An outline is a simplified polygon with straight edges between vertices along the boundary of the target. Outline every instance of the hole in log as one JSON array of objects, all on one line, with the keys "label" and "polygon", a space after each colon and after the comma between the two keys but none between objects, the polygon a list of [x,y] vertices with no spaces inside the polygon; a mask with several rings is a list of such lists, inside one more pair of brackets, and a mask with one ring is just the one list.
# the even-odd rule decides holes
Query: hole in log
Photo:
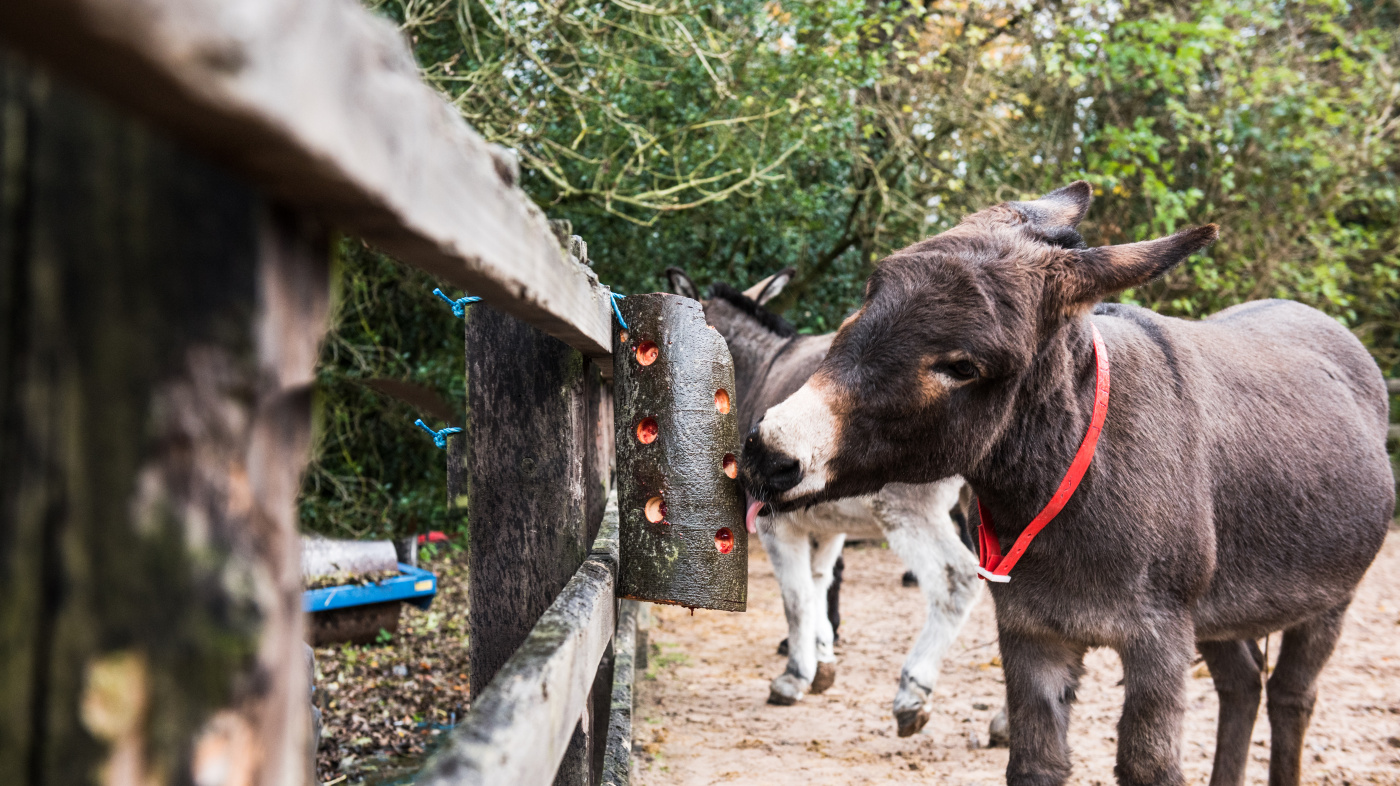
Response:
[{"label": "hole in log", "polygon": [[659,428],[655,419],[648,417],[638,423],[636,429],[636,436],[639,442],[643,444],[651,444],[657,439],[659,432]]},{"label": "hole in log", "polygon": [[715,407],[720,414],[728,414],[730,410],[730,397],[726,390],[721,388],[715,391],[714,397]]},{"label": "hole in log", "polygon": [[620,343],[625,345],[629,339],[629,335],[628,331],[624,329],[619,332],[619,339]]},{"label": "hole in log", "polygon": [[732,479],[737,478],[737,462],[733,454],[727,453],[723,458],[723,471],[725,475]]},{"label": "hole in log", "polygon": [[635,354],[639,364],[643,366],[648,366],[654,363],[657,359],[659,355],[659,350],[656,344],[651,341],[643,341],[637,346]]},{"label": "hole in log", "polygon": [[715,545],[718,551],[722,554],[727,554],[732,551],[734,544],[733,534],[729,528],[725,527],[718,530],[715,535]]},{"label": "hole in log", "polygon": [[666,505],[664,500],[660,495],[649,499],[645,504],[644,510],[647,520],[653,523],[657,523],[663,521],[666,515]]}]

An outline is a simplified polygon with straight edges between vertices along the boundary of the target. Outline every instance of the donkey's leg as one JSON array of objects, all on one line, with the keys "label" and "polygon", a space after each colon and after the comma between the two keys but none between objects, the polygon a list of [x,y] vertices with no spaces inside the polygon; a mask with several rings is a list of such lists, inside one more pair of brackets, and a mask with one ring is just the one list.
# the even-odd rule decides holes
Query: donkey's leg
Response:
[{"label": "donkey's leg", "polygon": [[811,556],[814,591],[813,596],[814,608],[810,611],[814,621],[816,670],[809,690],[813,693],[822,694],[834,684],[836,673],[834,646],[834,630],[828,612],[828,591],[834,581],[834,566],[842,551],[846,536],[842,533],[815,535],[816,545]]},{"label": "donkey's leg", "polygon": [[1340,632],[1349,601],[1284,631],[1277,665],[1267,683],[1268,711],[1271,728],[1270,786],[1295,786],[1300,782],[1303,739],[1316,701],[1316,678],[1331,655]]},{"label": "donkey's leg", "polygon": [[832,581],[827,590],[826,596],[827,618],[833,630],[833,642],[839,641],[839,633],[840,617],[839,606],[840,588],[843,580],[844,566],[844,560],[842,555],[838,553],[837,557],[832,569]]},{"label": "donkey's leg", "polygon": [[764,543],[779,583],[788,625],[788,661],[785,672],[773,680],[770,686],[769,704],[793,705],[803,697],[816,674],[816,619],[812,616],[818,606],[811,565],[811,546],[807,532],[776,522]]},{"label": "donkey's leg", "polygon": [[1203,641],[1196,644],[1209,668],[1219,699],[1219,711],[1216,748],[1210,786],[1240,786],[1244,781],[1249,745],[1258,709],[1262,688],[1261,678],[1263,659],[1258,647],[1252,640]]},{"label": "donkey's leg", "polygon": [[932,691],[938,677],[943,657],[965,623],[982,586],[976,576],[976,560],[962,544],[948,510],[956,499],[957,483],[945,482],[942,489],[930,498],[925,491],[922,497],[901,497],[898,492],[882,496],[877,515],[890,547],[916,575],[926,606],[926,616],[922,629],[902,667],[900,683],[893,705],[899,737],[911,736],[922,729],[930,717]]},{"label": "donkey's leg", "polygon": [[1070,712],[1083,669],[1084,647],[1056,640],[1023,637],[999,627],[998,640],[1006,683],[1008,717],[1010,725],[1010,754],[1007,770],[1007,786],[1057,786],[1064,783],[1070,774],[1071,764],[1067,736]]},{"label": "donkey's leg", "polygon": [[1118,726],[1119,740],[1115,773],[1121,786],[1177,786],[1183,782],[1180,766],[1180,740],[1185,709],[1185,679],[1195,648],[1193,626],[1189,618],[1183,615],[1175,619],[1169,617],[1152,620],[1141,625],[1139,637],[1119,647],[1118,651],[1123,665],[1125,695],[1124,710]]},{"label": "donkey's leg", "polygon": [[[839,626],[840,622],[839,605],[839,596],[844,568],[844,561],[839,551],[834,564],[830,571],[831,580],[825,592],[826,601],[825,610],[825,616],[831,626],[833,647],[835,642],[839,640]],[[777,648],[777,654],[781,656],[787,656],[789,652],[788,640],[786,636],[779,644]],[[822,573],[818,560],[814,559],[814,568],[818,574]],[[814,537],[813,544],[814,549],[818,548],[818,543]],[[819,664],[821,660],[819,655]]]}]

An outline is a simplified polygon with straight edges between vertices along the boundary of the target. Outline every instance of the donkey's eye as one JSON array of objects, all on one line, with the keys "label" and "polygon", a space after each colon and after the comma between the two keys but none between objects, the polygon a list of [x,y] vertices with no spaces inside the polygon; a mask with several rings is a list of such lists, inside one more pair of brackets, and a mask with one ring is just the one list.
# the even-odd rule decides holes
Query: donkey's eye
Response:
[{"label": "donkey's eye", "polygon": [[958,381],[968,381],[978,377],[978,369],[974,364],[967,360],[959,360],[948,363],[943,363],[936,366],[936,370]]}]

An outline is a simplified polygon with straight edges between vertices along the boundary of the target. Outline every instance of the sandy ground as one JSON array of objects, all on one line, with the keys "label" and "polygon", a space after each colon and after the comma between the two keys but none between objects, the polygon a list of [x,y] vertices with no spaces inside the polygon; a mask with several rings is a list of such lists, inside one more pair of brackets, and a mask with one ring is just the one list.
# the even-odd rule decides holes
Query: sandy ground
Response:
[{"label": "sandy ground", "polygon": [[[767,706],[768,682],[785,666],[774,647],[787,634],[776,581],[762,549],[755,549],[750,564],[750,611],[741,615],[653,606],[652,657],[646,677],[640,681],[635,736],[640,784],[759,784],[763,786],[899,783],[1002,784],[1007,750],[985,748],[987,723],[1003,702],[991,597],[983,595],[945,663],[931,722],[920,735],[898,739],[890,710],[901,663],[924,617],[917,590],[900,587],[901,563],[890,551],[877,547],[847,548],[838,678],[835,688],[792,707]],[[1354,601],[1339,648],[1321,677],[1320,699],[1306,744],[1305,784],[1400,784],[1400,532],[1393,532]],[[1073,784],[1112,784],[1117,721],[1122,699],[1120,663],[1110,650],[1092,651],[1070,731],[1074,758]],[[1183,747],[1184,769],[1189,783],[1207,782],[1214,748],[1216,698],[1207,670],[1199,664],[1188,681],[1188,710]],[[1267,783],[1268,724],[1261,707],[1248,774],[1249,784]],[[1276,658],[1280,636],[1274,634],[1270,656]]]}]

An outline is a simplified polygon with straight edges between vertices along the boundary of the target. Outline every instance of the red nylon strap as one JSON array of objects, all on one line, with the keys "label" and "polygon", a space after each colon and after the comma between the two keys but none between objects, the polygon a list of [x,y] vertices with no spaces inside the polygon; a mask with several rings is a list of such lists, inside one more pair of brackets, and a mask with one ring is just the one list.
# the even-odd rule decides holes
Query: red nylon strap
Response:
[{"label": "red nylon strap", "polygon": [[1095,397],[1089,428],[1068,470],[1051,499],[1020,535],[1007,555],[1002,556],[998,539],[992,530],[990,517],[978,499],[979,528],[978,532],[980,563],[979,575],[985,580],[984,572],[1003,578],[999,581],[1009,581],[1008,574],[1036,536],[1062,509],[1073,495],[1091,463],[1108,409],[1110,382],[1109,359],[1105,344],[1097,327],[1091,322],[1096,363]]}]

